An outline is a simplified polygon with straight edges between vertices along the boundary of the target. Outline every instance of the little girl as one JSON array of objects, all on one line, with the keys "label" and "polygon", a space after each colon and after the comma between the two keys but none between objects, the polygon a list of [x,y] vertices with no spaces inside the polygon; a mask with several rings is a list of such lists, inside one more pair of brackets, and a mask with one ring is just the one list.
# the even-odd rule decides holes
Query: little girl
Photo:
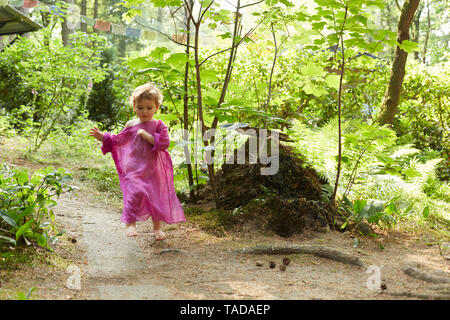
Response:
[{"label": "little girl", "polygon": [[124,208],[120,220],[126,224],[126,236],[136,236],[136,221],[144,221],[151,217],[153,222],[154,235],[158,241],[167,238],[161,229],[161,221],[171,224],[185,221],[184,212],[174,190],[173,169],[171,158],[167,150],[170,140],[167,128],[161,120],[153,120],[153,116],[162,103],[163,97],[159,89],[148,83],[138,87],[133,91],[130,101],[138,118],[127,122],[124,129],[118,134],[103,133],[96,127],[91,129],[90,135],[103,143],[101,149],[104,154],[111,152],[119,177],[120,185],[123,195]]}]

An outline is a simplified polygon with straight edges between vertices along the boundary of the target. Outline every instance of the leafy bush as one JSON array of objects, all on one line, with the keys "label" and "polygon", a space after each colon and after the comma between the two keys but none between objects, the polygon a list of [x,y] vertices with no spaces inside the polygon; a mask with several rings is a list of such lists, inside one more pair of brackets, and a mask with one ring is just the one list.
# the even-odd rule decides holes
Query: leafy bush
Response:
[{"label": "leafy bush", "polygon": [[[436,179],[438,166],[442,161],[438,152],[422,151],[415,148],[411,143],[402,145],[402,139],[396,137],[393,131],[385,127],[371,126],[357,119],[343,122],[343,176],[338,191],[342,199],[349,198],[348,202],[341,203],[349,210],[340,210],[350,221],[358,223],[361,219],[385,227],[393,226],[404,212],[414,212],[416,217],[422,217],[423,210],[428,207],[431,216],[441,216],[448,219],[448,214],[450,207],[449,184]],[[289,133],[294,142],[294,146],[317,171],[333,185],[335,180],[337,160],[337,145],[336,122],[334,118],[321,128],[311,128],[299,121],[295,121]],[[379,210],[370,209],[371,203],[377,202],[385,205],[377,207]],[[357,206],[360,210],[354,210],[354,204],[356,200]],[[365,206],[361,205],[360,201],[366,201]]]},{"label": "leafy bush", "polygon": [[129,118],[132,110],[129,104],[128,99],[131,89],[128,80],[129,75],[124,65],[118,60],[115,48],[106,48],[101,53],[101,65],[107,66],[108,70],[105,79],[92,85],[92,91],[90,92],[86,107],[89,112],[89,119],[100,123],[100,129],[109,130],[113,128],[119,123],[125,123]]},{"label": "leafy bush", "polygon": [[[0,100],[3,100],[3,94],[6,94],[5,105],[0,105],[15,122],[15,126],[21,129],[26,128],[35,129],[33,142],[34,148],[38,149],[47,138],[50,132],[58,125],[62,127],[72,124],[72,119],[76,119],[83,111],[82,97],[87,90],[90,81],[94,82],[101,81],[104,77],[105,70],[100,66],[97,50],[103,46],[103,39],[95,34],[76,33],[72,35],[71,46],[65,48],[61,41],[52,37],[50,28],[42,30],[43,39],[35,40],[31,38],[20,38],[13,44],[0,53],[0,70],[4,70],[0,83]],[[17,95],[11,96],[8,92],[17,90]],[[14,79],[11,84],[10,73]]]},{"label": "leafy bush", "polygon": [[[55,216],[52,208],[56,205],[54,198],[59,196],[63,193],[73,189],[74,188],[66,183],[70,179],[70,175],[62,168],[57,169],[50,167],[36,171],[30,178],[27,170],[19,169],[3,164],[0,168],[0,251],[2,248],[1,244],[9,243],[17,247],[22,240],[28,245],[32,241],[36,241],[38,245],[51,249],[48,244],[55,241],[57,235],[50,236],[49,231],[56,232],[55,223]],[[11,252],[1,253],[3,258],[11,254]]]},{"label": "leafy bush", "polygon": [[439,179],[446,181],[450,181],[450,110],[448,107],[450,104],[449,92],[450,88],[450,63],[446,62],[432,67],[418,64],[411,64],[407,70],[403,86],[404,87],[401,102],[399,106],[399,113],[395,119],[394,128],[405,144],[406,143],[413,143],[415,147],[422,150],[431,149],[439,152],[438,157],[445,159],[438,166],[437,175]]},{"label": "leafy bush", "polygon": [[381,227],[386,227],[391,228],[397,223],[399,218],[401,218],[410,213],[411,213],[412,205],[403,211],[398,209],[395,202],[399,197],[395,197],[387,201],[376,201],[364,199],[357,199],[352,202],[344,195],[344,199],[339,208],[340,213],[344,216],[346,216],[346,220],[341,227],[343,229],[350,223],[357,225],[364,221],[370,224],[374,223]]}]

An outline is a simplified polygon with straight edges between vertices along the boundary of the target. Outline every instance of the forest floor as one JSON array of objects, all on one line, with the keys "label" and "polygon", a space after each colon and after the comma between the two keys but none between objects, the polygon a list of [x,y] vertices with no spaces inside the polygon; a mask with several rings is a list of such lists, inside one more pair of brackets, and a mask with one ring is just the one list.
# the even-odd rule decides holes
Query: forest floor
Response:
[{"label": "forest floor", "polygon": [[[19,267],[0,270],[0,299],[16,299],[18,292],[27,293],[30,288],[35,288],[30,299],[196,299],[263,299],[286,300],[321,299],[450,299],[450,261],[441,256],[439,247],[424,234],[394,230],[379,233],[378,239],[357,236],[359,243],[355,247],[355,235],[348,232],[329,231],[325,232],[309,232],[284,238],[268,231],[254,230],[250,224],[236,230],[227,230],[223,236],[217,236],[207,232],[191,221],[175,225],[164,225],[163,229],[169,237],[164,241],[156,241],[152,231],[151,221],[137,224],[138,237],[129,238],[124,235],[124,226],[119,220],[122,210],[116,205],[111,205],[103,194],[77,180],[73,183],[81,188],[75,193],[61,196],[55,209],[58,228],[65,231],[56,245],[52,245],[54,252],[38,248],[32,248],[36,254],[30,256],[24,251],[24,262]],[[260,255],[245,253],[239,250],[260,245],[281,245],[312,244],[336,249],[359,258],[365,263],[366,267],[351,265],[310,254]],[[407,263],[416,263],[415,273],[426,272],[426,280],[417,279],[405,273],[404,268]],[[34,169],[42,165],[12,158],[6,162]],[[285,256],[292,260],[284,272],[278,268]],[[370,288],[377,276],[378,269],[383,288]],[[276,268],[269,268],[269,261],[275,262]],[[76,278],[80,276],[80,285],[76,285]]]},{"label": "forest floor", "polygon": [[[101,196],[91,192],[82,191],[75,195],[65,195],[61,197],[55,210],[59,227],[66,232],[55,247],[55,253],[44,252],[45,259],[25,267],[26,271],[2,272],[2,288],[10,292],[18,288],[24,292],[34,286],[37,290],[32,294],[38,299],[395,299],[416,298],[449,298],[449,284],[434,284],[408,276],[402,269],[407,262],[419,263],[422,270],[450,279],[450,262],[442,257],[437,246],[430,246],[419,236],[395,232],[382,236],[377,240],[360,237],[358,246],[353,248],[355,235],[333,231],[318,233],[309,233],[285,238],[252,230],[236,233],[231,232],[221,237],[211,235],[189,222],[176,225],[167,225],[163,228],[169,237],[163,241],[156,241],[152,233],[152,223],[148,222],[138,224],[138,236],[134,238],[125,237],[119,209],[109,206]],[[287,254],[291,261],[284,272],[278,268],[285,255],[260,255],[244,254],[236,250],[262,245],[318,244],[355,255],[369,265],[379,267],[382,284],[386,285],[386,290],[369,289],[370,278],[376,275],[366,268],[346,264],[308,254]],[[80,287],[76,288],[68,283],[69,277],[81,275]],[[277,264],[273,269],[269,268],[269,260]],[[380,250],[379,240],[385,248]]]}]

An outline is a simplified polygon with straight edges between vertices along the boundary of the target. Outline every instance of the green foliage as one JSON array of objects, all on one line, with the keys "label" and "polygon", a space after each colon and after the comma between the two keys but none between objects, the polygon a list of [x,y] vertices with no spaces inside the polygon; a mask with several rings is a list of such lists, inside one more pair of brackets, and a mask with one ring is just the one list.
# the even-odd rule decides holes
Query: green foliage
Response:
[{"label": "green foliage", "polygon": [[[57,169],[50,167],[36,171],[30,178],[26,169],[19,169],[3,164],[0,169],[0,249],[2,248],[1,244],[7,243],[17,246],[22,241],[30,245],[32,239],[39,245],[51,250],[48,244],[56,241],[56,235],[50,236],[49,231],[55,232],[55,216],[52,208],[56,205],[54,198],[59,196],[64,192],[70,191],[74,188],[66,183],[72,177],[62,168]],[[3,258],[11,253],[6,252],[2,254]]]},{"label": "green foliage", "polygon": [[121,193],[119,179],[115,168],[110,166],[104,166],[100,168],[96,168],[86,167],[81,168],[80,179],[82,181],[86,181],[96,187],[96,189],[100,191],[110,195],[116,198],[121,199],[122,195]]},{"label": "green foliage", "polygon": [[225,235],[227,227],[229,228],[238,221],[234,214],[232,212],[224,210],[214,210],[204,211],[204,210],[192,207],[184,208],[188,221],[197,224],[201,228],[206,231],[220,237]]},{"label": "green foliage", "polygon": [[431,149],[438,152],[438,156],[444,158],[443,162],[439,164],[438,177],[444,181],[449,181],[450,177],[450,110],[448,106],[450,102],[448,93],[450,89],[450,63],[446,62],[432,67],[428,67],[421,65],[413,64],[408,68],[403,85],[403,93],[399,109],[399,113],[395,119],[394,128],[402,137],[403,141],[413,143],[415,147],[422,150],[427,149]]},{"label": "green foliage", "polygon": [[390,199],[389,201],[369,201],[366,199],[355,199],[352,203],[345,195],[339,209],[340,214],[346,217],[346,220],[341,227],[342,229],[346,228],[350,224],[357,225],[364,221],[370,224],[376,224],[383,228],[392,228],[398,221],[398,219],[402,218],[411,212],[411,206],[407,209],[403,211],[398,209],[395,203],[398,197]]},{"label": "green foliage", "polygon": [[9,117],[0,114],[0,136],[6,136],[6,137],[10,136],[14,134],[14,130],[10,120]]},{"label": "green foliage", "polygon": [[[450,201],[449,185],[436,179],[437,167],[442,160],[437,153],[431,153],[414,148],[412,144],[397,145],[403,141],[397,138],[391,129],[374,125],[369,125],[357,119],[343,122],[344,141],[343,146],[343,176],[342,187],[338,191],[341,196],[352,199],[364,199],[369,203],[376,201],[382,201],[385,205],[384,210],[378,212],[370,211],[373,216],[370,221],[378,223],[384,227],[390,227],[389,220],[383,220],[384,215],[393,217],[397,222],[396,216],[402,217],[407,212],[414,212],[421,217],[424,209],[428,206],[430,215],[435,214],[449,218],[447,213]],[[335,176],[337,160],[337,136],[335,132],[336,118],[320,128],[310,128],[305,124],[296,120],[288,134],[295,141],[294,146],[316,170],[332,184]],[[343,203],[350,211],[342,210],[354,223],[359,222],[360,218],[369,219],[371,215],[358,217],[359,211],[355,211],[351,205]],[[433,195],[430,199],[427,195]]]},{"label": "green foliage", "polygon": [[100,64],[108,69],[106,76],[102,81],[88,84],[92,87],[92,91],[87,92],[88,96],[86,108],[89,112],[89,119],[100,123],[100,130],[110,130],[120,123],[125,123],[130,117],[132,110],[128,100],[128,95],[131,91],[130,84],[128,81],[129,75],[125,66],[122,62],[118,61],[117,54],[115,48],[110,47],[103,50],[101,53],[102,58]]},{"label": "green foliage", "polygon": [[[84,105],[81,101],[90,81],[95,82],[101,81],[104,76],[104,70],[99,64],[99,58],[96,51],[103,45],[102,39],[94,34],[87,35],[83,33],[76,33],[71,35],[71,47],[64,47],[61,42],[52,38],[50,28],[43,31],[43,41],[37,41],[30,38],[20,38],[12,45],[6,48],[0,55],[0,70],[4,70],[6,81],[0,81],[0,93],[11,87],[17,92],[15,96],[7,95],[8,105],[2,106],[16,122],[15,126],[22,129],[25,127],[34,128],[35,139],[33,145],[35,149],[39,148],[56,125],[64,126],[70,124],[72,119],[77,117],[82,111]],[[9,79],[9,74],[13,75],[14,83]],[[21,92],[25,93],[26,99],[23,100]]]},{"label": "green foliage", "polygon": [[23,292],[18,292],[17,295],[18,300],[30,300],[28,299],[32,296],[31,295],[36,289],[37,288],[33,287],[31,288],[30,288],[26,294]]}]

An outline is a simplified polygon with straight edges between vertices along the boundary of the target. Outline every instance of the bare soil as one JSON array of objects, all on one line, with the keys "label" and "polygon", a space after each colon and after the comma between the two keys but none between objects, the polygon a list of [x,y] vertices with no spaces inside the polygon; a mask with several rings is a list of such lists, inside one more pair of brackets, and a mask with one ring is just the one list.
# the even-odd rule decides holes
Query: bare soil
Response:
[{"label": "bare soil", "polygon": [[[306,232],[286,238],[281,237],[269,231],[254,230],[251,225],[244,226],[238,231],[230,231],[219,237],[204,231],[194,224],[189,222],[177,225],[165,225],[164,229],[169,237],[163,241],[156,241],[152,231],[152,225],[150,221],[138,224],[138,237],[135,238],[145,257],[147,270],[115,279],[108,279],[111,283],[127,285],[138,285],[143,279],[147,282],[167,288],[176,299],[281,299],[286,300],[309,299],[399,299],[438,298],[450,299],[448,284],[436,285],[412,278],[402,271],[404,264],[413,261],[419,263],[422,270],[446,277],[450,277],[450,261],[440,256],[438,247],[426,245],[421,237],[392,231],[388,234],[380,234],[379,239],[359,238],[358,246],[354,247],[355,235],[336,231],[322,232]],[[368,288],[368,281],[372,273],[368,273],[368,269],[349,265],[308,254],[298,254],[288,255],[291,261],[284,272],[278,269],[285,255],[256,255],[239,253],[239,249],[252,247],[258,245],[290,245],[293,244],[314,244],[336,249],[357,256],[369,266],[379,267],[382,282],[386,290]],[[71,207],[59,207],[58,211],[69,213],[59,220],[66,225],[70,237],[79,238],[82,234],[79,221],[68,214],[76,210],[81,215],[95,215],[98,210],[92,209],[92,202],[99,206],[99,199],[87,194],[80,194],[70,201]],[[88,291],[96,285],[95,281],[83,272],[83,290],[72,295],[71,298],[82,299],[92,299],[92,294]],[[70,258],[76,265],[83,266],[86,260],[80,254],[83,250],[76,242],[73,246],[77,249]],[[117,221],[120,217],[120,210],[112,208],[105,208]],[[270,261],[275,262],[276,267],[272,269],[268,266]],[[123,231],[114,236],[123,238]],[[381,242],[385,249],[380,249]],[[263,265],[257,266],[257,261]],[[54,296],[48,298],[63,298]]]},{"label": "bare soil", "polygon": [[[290,300],[313,299],[450,299],[449,283],[436,284],[413,278],[401,270],[407,262],[417,262],[421,270],[450,279],[450,262],[441,256],[437,245],[429,245],[423,235],[396,231],[385,232],[378,230],[378,239],[357,236],[359,243],[355,246],[355,234],[348,232],[343,233],[333,230],[311,231],[306,228],[301,234],[294,234],[289,237],[281,237],[271,230],[255,228],[251,220],[237,228],[225,230],[221,235],[205,232],[189,215],[186,223],[175,225],[163,225],[168,238],[163,241],[155,241],[150,221],[138,224],[138,235],[135,239],[144,258],[144,269],[138,272],[124,272],[122,276],[109,278],[92,276],[88,271],[89,265],[87,254],[90,244],[84,238],[83,218],[106,213],[119,225],[120,208],[111,206],[103,196],[91,189],[74,195],[63,195],[57,205],[57,222],[66,233],[62,236],[53,253],[40,249],[16,270],[0,269],[0,299],[16,299],[19,291],[26,293],[33,286],[37,290],[31,295],[31,299],[97,299],[99,286],[105,283],[113,284],[120,293],[120,288],[145,282],[164,289],[177,299],[275,299]],[[278,269],[285,255],[256,255],[243,253],[239,250],[259,245],[288,245],[292,244],[314,244],[336,249],[359,257],[368,266],[379,267],[382,287],[369,289],[371,269],[354,266],[309,254],[288,254],[291,261],[284,272]],[[81,273],[81,290],[67,289],[67,280],[70,275],[67,268],[71,265],[77,266]],[[111,228],[106,224],[99,226],[118,241],[124,241],[123,229]],[[23,161],[16,160],[17,165],[29,165]],[[268,267],[271,260],[276,264],[275,268]],[[121,253],[113,250],[112,255]]]}]

